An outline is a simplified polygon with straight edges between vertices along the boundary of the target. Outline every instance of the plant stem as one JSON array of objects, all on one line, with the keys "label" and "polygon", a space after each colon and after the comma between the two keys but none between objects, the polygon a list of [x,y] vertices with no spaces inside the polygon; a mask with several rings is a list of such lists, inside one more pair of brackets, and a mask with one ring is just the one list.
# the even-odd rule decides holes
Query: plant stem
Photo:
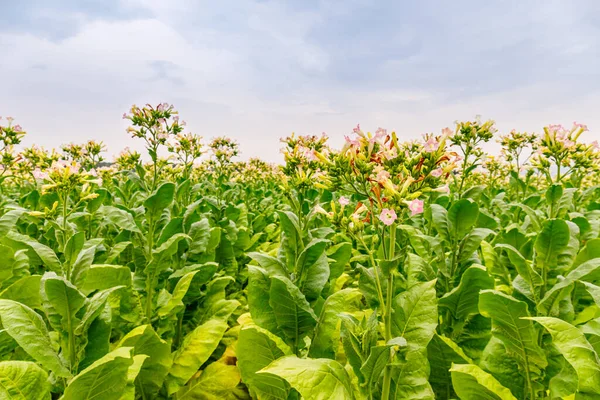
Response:
[{"label": "plant stem", "polygon": [[[388,271],[387,281],[386,300],[384,318],[384,327],[385,329],[384,336],[386,343],[392,339],[391,327],[392,323],[391,319],[393,295],[394,291],[394,276],[393,271]],[[390,395],[391,381],[391,365],[388,363],[384,370],[382,397],[383,400],[388,400]],[[393,260],[395,256],[396,234],[396,225],[392,225],[390,228],[389,259]],[[393,361],[391,358],[389,361]]]}]

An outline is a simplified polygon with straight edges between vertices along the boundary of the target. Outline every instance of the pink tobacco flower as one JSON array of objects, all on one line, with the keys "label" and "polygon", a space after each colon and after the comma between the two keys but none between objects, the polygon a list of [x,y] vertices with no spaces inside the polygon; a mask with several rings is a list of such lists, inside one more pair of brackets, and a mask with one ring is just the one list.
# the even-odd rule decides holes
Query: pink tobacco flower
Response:
[{"label": "pink tobacco flower", "polygon": [[397,216],[394,210],[385,208],[385,210],[384,208],[379,216],[379,219],[386,225],[388,226],[394,223],[394,222],[397,218]]},{"label": "pink tobacco flower", "polygon": [[423,213],[424,208],[424,204],[423,200],[415,199],[407,203],[408,207],[411,212],[412,216]]},{"label": "pink tobacco flower", "polygon": [[441,168],[437,168],[431,172],[431,175],[434,177],[439,177],[443,174],[443,170]]},{"label": "pink tobacco flower", "polygon": [[439,142],[435,139],[432,137],[425,142],[424,146],[424,150],[428,152],[432,152],[437,150],[439,146]]},{"label": "pink tobacco flower", "polygon": [[349,199],[343,196],[341,196],[338,201],[341,206],[345,206],[349,204],[350,203]]}]

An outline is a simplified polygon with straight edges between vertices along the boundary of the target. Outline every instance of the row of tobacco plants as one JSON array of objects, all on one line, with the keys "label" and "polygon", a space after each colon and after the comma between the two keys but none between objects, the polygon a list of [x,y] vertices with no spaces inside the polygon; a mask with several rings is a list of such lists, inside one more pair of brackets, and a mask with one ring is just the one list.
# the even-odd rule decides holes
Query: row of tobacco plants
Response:
[{"label": "row of tobacco plants", "polygon": [[[599,399],[600,387],[600,148],[586,138],[587,127],[551,125],[538,134],[520,132],[496,133],[493,121],[470,120],[406,143],[380,127],[372,134],[356,127],[339,150],[331,149],[326,136],[290,136],[282,140],[285,165],[278,167],[260,161],[236,162],[238,144],[224,137],[205,142],[191,133],[170,104],[133,108],[125,115],[131,136],[146,144],[147,156],[125,149],[111,164],[105,163],[103,143],[70,144],[49,152],[36,146],[16,151],[26,132],[11,119],[0,120],[0,399],[308,399]],[[502,149],[497,158],[484,153],[482,144],[494,141]]]}]

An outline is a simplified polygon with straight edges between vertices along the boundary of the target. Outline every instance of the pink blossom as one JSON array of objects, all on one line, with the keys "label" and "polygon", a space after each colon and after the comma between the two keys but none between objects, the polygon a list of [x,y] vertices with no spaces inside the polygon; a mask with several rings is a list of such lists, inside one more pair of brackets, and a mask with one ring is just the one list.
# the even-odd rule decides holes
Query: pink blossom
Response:
[{"label": "pink blossom", "polygon": [[19,125],[15,125],[13,128],[14,131],[17,132],[22,132],[22,127]]},{"label": "pink blossom", "polygon": [[362,132],[360,128],[360,124],[357,124],[356,128],[353,128],[353,132],[357,134],[361,133]]},{"label": "pink blossom", "polygon": [[8,124],[12,123],[13,120],[14,122],[14,118],[9,116],[10,117],[6,117],[6,120],[10,123]]},{"label": "pink blossom", "polygon": [[38,168],[36,168],[32,173],[35,179],[38,180],[42,180],[48,177],[48,173],[42,171]]},{"label": "pink blossom", "polygon": [[439,177],[443,174],[443,170],[441,168],[437,168],[431,172],[431,175],[434,177]]},{"label": "pink blossom", "polygon": [[346,136],[344,136],[345,140],[347,145],[354,146],[358,147],[360,145],[360,141],[357,139],[351,139],[350,137]]},{"label": "pink blossom", "polygon": [[379,216],[379,219],[386,225],[388,226],[394,223],[394,222],[397,218],[397,216],[394,210],[385,208],[385,210],[384,208]]},{"label": "pink blossom", "polygon": [[123,119],[127,119],[128,117],[127,113],[123,113],[122,118]]},{"label": "pink blossom", "polygon": [[431,137],[425,142],[424,146],[424,150],[428,152],[432,152],[437,150],[439,146],[439,143],[435,138]]},{"label": "pink blossom", "polygon": [[447,127],[442,129],[442,134],[448,137],[454,136],[453,135],[453,131],[449,128]]},{"label": "pink blossom", "polygon": [[418,199],[415,199],[407,203],[408,207],[411,212],[412,215],[415,215],[423,213],[424,206],[424,202],[423,201]]},{"label": "pink blossom", "polygon": [[351,201],[347,198],[343,196],[341,196],[338,201],[340,205],[345,206],[349,204],[350,202]]},{"label": "pink blossom", "polygon": [[575,121],[573,124],[575,127],[583,129],[583,131],[588,131],[588,129],[587,125],[578,123]]},{"label": "pink blossom", "polygon": [[180,121],[182,122],[178,125],[182,126],[186,126],[187,125],[186,121]]},{"label": "pink blossom", "polygon": [[598,141],[595,141],[591,143],[592,147],[596,150],[600,150],[600,145]]},{"label": "pink blossom", "polygon": [[384,183],[389,179],[390,175],[390,173],[380,166],[376,166],[374,171],[376,174],[375,180],[380,183]]}]

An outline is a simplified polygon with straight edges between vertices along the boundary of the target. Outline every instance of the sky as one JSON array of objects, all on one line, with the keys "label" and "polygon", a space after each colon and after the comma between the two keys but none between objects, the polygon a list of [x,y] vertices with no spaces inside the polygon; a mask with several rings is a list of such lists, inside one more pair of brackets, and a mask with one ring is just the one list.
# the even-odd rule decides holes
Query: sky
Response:
[{"label": "sky", "polygon": [[279,138],[292,134],[328,134],[334,147],[359,123],[363,129],[373,131],[380,127],[396,131],[400,138],[412,139],[478,115],[495,120],[501,133],[514,129],[539,132],[545,124],[581,122],[589,125],[588,140],[600,139],[600,2],[593,0],[530,0],[526,1],[436,0],[407,1],[379,0],[215,0],[0,0],[0,116],[12,116],[28,133],[23,144],[56,147],[63,143],[103,140],[112,156],[127,146],[139,150],[144,146],[125,132],[128,123],[120,117],[133,104],[168,102],[175,105],[190,131],[207,139],[224,134],[239,141],[243,160],[254,156],[275,162],[281,161]]}]

